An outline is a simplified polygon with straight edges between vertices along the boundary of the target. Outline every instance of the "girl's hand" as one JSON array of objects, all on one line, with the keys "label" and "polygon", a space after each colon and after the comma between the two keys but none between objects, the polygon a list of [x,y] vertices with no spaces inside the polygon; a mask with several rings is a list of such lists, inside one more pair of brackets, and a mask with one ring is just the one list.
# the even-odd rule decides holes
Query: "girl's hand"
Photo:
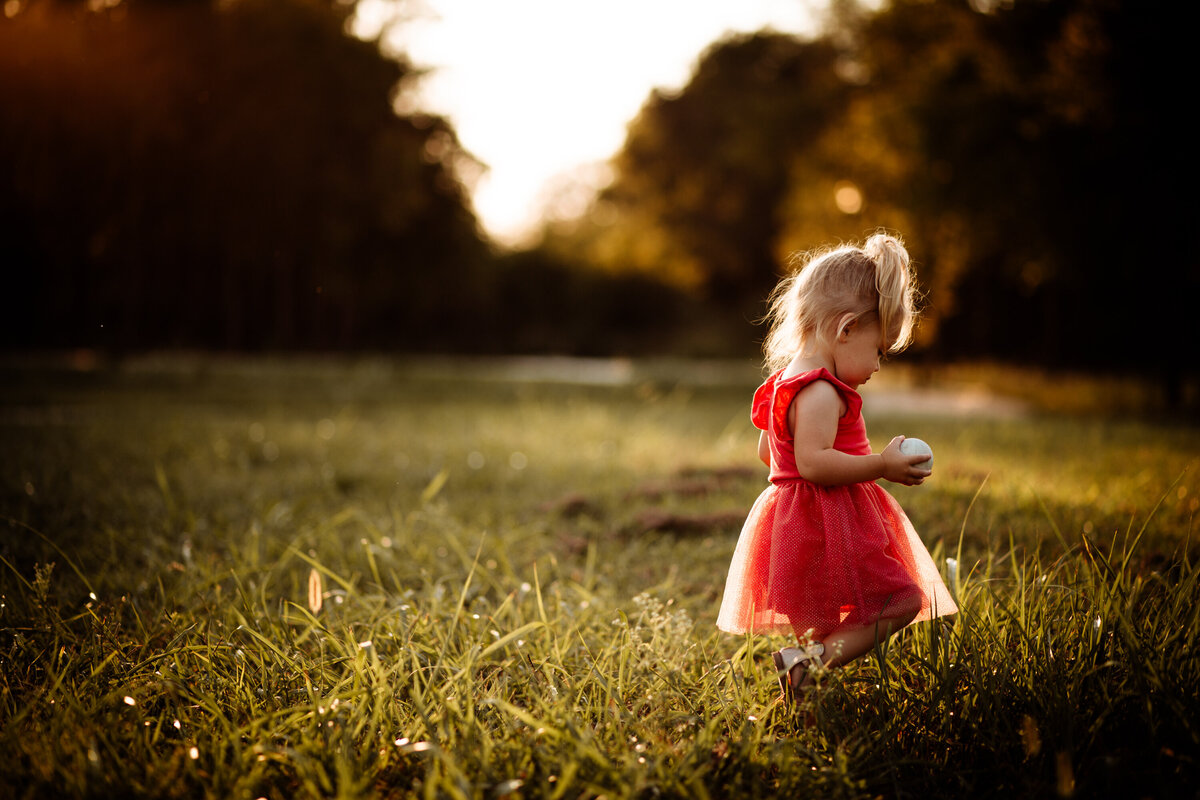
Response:
[{"label": "girl's hand", "polygon": [[881,455],[884,463],[884,473],[882,477],[889,481],[909,486],[919,485],[933,472],[914,466],[920,462],[926,460],[928,456],[920,454],[907,455],[900,452],[899,445],[907,437],[897,436],[886,446]]}]

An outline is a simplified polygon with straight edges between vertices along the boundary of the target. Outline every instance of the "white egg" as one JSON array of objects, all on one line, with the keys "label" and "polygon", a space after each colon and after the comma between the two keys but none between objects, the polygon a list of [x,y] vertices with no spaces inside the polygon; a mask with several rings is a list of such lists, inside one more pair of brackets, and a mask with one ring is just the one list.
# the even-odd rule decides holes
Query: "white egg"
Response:
[{"label": "white egg", "polygon": [[909,437],[903,440],[899,447],[900,452],[907,455],[927,455],[929,458],[914,465],[919,468],[927,470],[932,470],[933,458],[932,450],[928,444],[921,439]]}]

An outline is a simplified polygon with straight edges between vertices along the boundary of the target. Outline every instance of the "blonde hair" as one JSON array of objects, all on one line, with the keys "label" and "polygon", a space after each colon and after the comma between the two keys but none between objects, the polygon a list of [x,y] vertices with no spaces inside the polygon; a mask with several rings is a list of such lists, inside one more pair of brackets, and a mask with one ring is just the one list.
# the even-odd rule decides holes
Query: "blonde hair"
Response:
[{"label": "blonde hair", "polygon": [[899,237],[878,232],[860,246],[845,246],[794,256],[792,262],[807,261],[802,267],[783,279],[771,294],[766,319],[770,324],[768,336],[764,344],[766,367],[772,372],[786,366],[796,355],[808,353],[815,345],[834,341],[838,333],[838,322],[849,313],[855,322],[875,314],[883,332],[886,352],[900,352],[911,342],[918,292],[908,253]]}]

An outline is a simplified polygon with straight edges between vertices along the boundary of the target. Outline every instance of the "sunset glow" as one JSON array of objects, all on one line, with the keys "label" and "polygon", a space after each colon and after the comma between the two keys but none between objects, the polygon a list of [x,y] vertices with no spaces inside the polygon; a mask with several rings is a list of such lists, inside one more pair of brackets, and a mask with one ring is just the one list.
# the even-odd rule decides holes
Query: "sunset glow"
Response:
[{"label": "sunset glow", "polygon": [[445,0],[427,0],[423,10],[405,3],[400,18],[393,0],[361,0],[353,31],[366,39],[382,35],[384,45],[407,53],[416,65],[433,69],[410,100],[416,107],[448,116],[465,147],[489,168],[474,186],[474,206],[487,232],[501,243],[518,244],[533,234],[544,209],[571,182],[593,186],[607,171],[594,168],[621,148],[628,124],[653,88],[678,89],[687,83],[697,58],[708,45],[727,34],[771,28],[789,32],[813,31],[822,3],[791,0],[745,0],[735,3],[719,0],[612,0],[606,3],[521,0],[501,4]]}]

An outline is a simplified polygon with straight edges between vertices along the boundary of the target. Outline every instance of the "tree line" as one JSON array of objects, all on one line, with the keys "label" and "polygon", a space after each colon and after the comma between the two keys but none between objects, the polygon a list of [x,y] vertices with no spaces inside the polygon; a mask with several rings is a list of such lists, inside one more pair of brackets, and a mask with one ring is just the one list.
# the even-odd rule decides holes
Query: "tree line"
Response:
[{"label": "tree line", "polygon": [[501,254],[482,236],[464,181],[482,168],[461,145],[449,121],[427,113],[396,111],[421,74],[404,58],[346,33],[355,5],[337,0],[21,0],[0,15],[0,250],[9,280],[0,338],[4,350],[93,347],[117,353],[148,348],[211,348],[226,350],[546,351],[593,353],[652,348],[674,316],[657,306],[680,302],[674,291],[643,275],[599,276],[536,253]]},{"label": "tree line", "polygon": [[454,161],[468,158],[444,118],[394,113],[393,98],[416,74],[402,58],[384,58],[376,45],[344,34],[351,6],[332,0],[237,0],[233,2],[128,0],[112,6],[45,0],[31,3],[0,25],[0,139],[5,187],[0,199],[0,229],[16,281],[5,329],[15,344],[46,346],[209,346],[227,349],[378,346],[434,340],[483,265],[486,253]]},{"label": "tree line", "polygon": [[1189,131],[1173,98],[1185,96],[1190,8],[1156,0],[896,0],[875,11],[837,0],[821,33],[804,38],[765,31],[714,43],[682,91],[652,93],[611,164],[613,179],[582,218],[548,223],[541,245],[521,254],[496,252],[479,230],[463,181],[479,169],[445,118],[395,110],[420,73],[405,58],[346,34],[353,5],[337,0],[24,0],[6,4],[0,23],[0,240],[10,281],[2,330],[6,347],[172,347],[611,352],[753,352],[765,296],[794,252],[886,227],[906,235],[928,297],[918,353],[937,358],[995,357],[1083,367],[1149,367],[1177,383],[1193,368],[1179,347],[1191,337],[1190,299],[1198,284]]},{"label": "tree line", "polygon": [[658,275],[729,309],[735,317],[753,321],[790,255],[837,240],[859,240],[879,226],[905,234],[928,299],[918,351],[935,358],[991,357],[1059,366],[1142,369],[1165,380],[1172,393],[1197,362],[1180,348],[1195,338],[1190,305],[1200,282],[1196,239],[1190,234],[1196,210],[1190,134],[1175,101],[1186,95],[1192,6],[1113,0],[894,0],[875,13],[848,2],[835,3],[827,31],[809,40],[765,31],[720,42],[706,53],[681,93],[655,93],[646,101],[613,165],[614,178],[585,219],[552,225],[546,243],[564,253],[581,252],[601,267]]}]

